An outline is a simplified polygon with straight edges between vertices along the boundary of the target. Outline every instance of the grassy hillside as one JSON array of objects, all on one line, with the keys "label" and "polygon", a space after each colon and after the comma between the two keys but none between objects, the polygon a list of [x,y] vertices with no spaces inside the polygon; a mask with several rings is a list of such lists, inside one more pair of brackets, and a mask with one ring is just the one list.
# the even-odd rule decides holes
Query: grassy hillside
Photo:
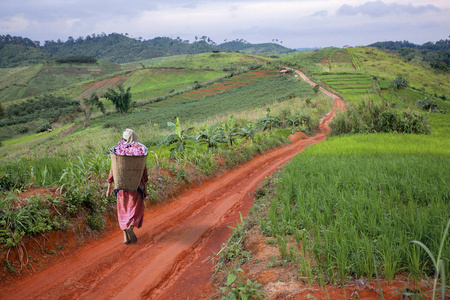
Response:
[{"label": "grassy hillside", "polygon": [[317,50],[304,51],[291,53],[284,55],[279,59],[274,60],[274,63],[286,64],[301,70],[302,71],[311,75],[316,74],[320,74],[324,72],[353,72],[355,70],[350,57],[345,49],[335,48],[331,47]]},{"label": "grassy hillside", "polygon": [[204,54],[190,55],[180,55],[158,58],[123,64],[126,67],[141,67],[143,64],[145,67],[156,68],[166,68],[189,69],[205,70],[226,71],[248,67],[252,65],[259,65],[267,63],[270,59],[259,56],[236,53],[202,53]]},{"label": "grassy hillside", "polygon": [[[195,55],[175,56],[163,60],[157,59],[144,61],[150,65],[154,65],[160,68],[142,68],[142,62],[122,66],[107,62],[100,62],[94,65],[78,64],[59,64],[41,65],[11,69],[2,69],[3,88],[0,92],[5,108],[15,103],[27,101],[30,97],[52,92],[70,99],[80,101],[84,98],[88,98],[94,92],[101,96],[109,88],[122,84],[132,89],[134,106],[154,101],[159,98],[182,93],[193,89],[195,85],[202,85],[222,78],[228,74],[241,72],[264,64],[269,60],[266,58],[236,53],[207,53]],[[42,125],[48,124],[55,129],[78,118],[74,115],[66,115],[59,117],[59,113],[55,112],[32,122],[25,116],[20,116],[21,119],[8,120],[2,119],[0,130],[0,140],[15,138],[35,132]],[[102,101],[107,111],[113,113],[115,109],[110,101]],[[99,116],[96,108],[93,116]]]},{"label": "grassy hillside", "polygon": [[410,63],[395,55],[385,53],[375,48],[361,47],[356,47],[351,50],[357,59],[365,74],[376,75],[381,78],[385,78],[388,80],[392,80],[399,74],[408,79],[411,84],[411,86],[418,90],[431,94],[437,93],[438,95],[445,94],[449,95],[450,87],[450,80],[448,74],[437,73],[431,69],[414,62]]},{"label": "grassy hillside", "polygon": [[225,72],[217,71],[190,70],[180,69],[139,69],[141,70],[132,71],[112,77],[100,80],[93,80],[89,82],[84,82],[70,88],[64,90],[65,94],[75,99],[80,99],[88,97],[91,93],[95,92],[100,95],[105,92],[108,88],[113,88],[118,84],[122,84],[130,88],[133,95],[133,101],[140,102],[158,97],[164,95],[169,94],[175,91],[191,89],[195,82],[205,82],[225,75]]},{"label": "grassy hillside", "polygon": [[8,105],[8,103],[20,99],[54,92],[80,82],[97,79],[118,72],[122,72],[122,67],[116,64],[107,62],[98,62],[100,63],[90,65],[88,64],[79,64],[75,65],[69,64],[49,64],[24,67],[0,69],[0,102]]},{"label": "grassy hillside", "polygon": [[[421,99],[432,97],[437,101],[448,96],[450,89],[450,80],[448,74],[438,73],[429,67],[413,62],[407,62],[401,57],[383,52],[375,48],[365,47],[356,47],[344,49],[331,48],[287,54],[274,62],[284,64],[301,69],[310,75],[320,84],[324,87],[337,91],[345,99],[357,101],[370,99],[378,101],[386,101],[397,102],[401,105]],[[401,90],[392,91],[391,82],[399,75],[409,80],[409,87]]]}]

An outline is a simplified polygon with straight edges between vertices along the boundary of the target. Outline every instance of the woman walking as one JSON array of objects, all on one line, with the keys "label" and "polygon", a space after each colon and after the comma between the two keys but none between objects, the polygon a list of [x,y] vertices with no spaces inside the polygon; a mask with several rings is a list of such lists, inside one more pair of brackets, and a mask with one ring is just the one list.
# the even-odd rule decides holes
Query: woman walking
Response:
[{"label": "woman walking", "polygon": [[[124,244],[135,243],[137,242],[137,238],[133,228],[139,228],[142,226],[144,213],[144,199],[146,196],[146,187],[148,180],[148,175],[146,166],[145,166],[139,185],[136,191],[127,191],[118,189],[114,191],[117,197],[117,209],[119,225],[124,235]],[[137,144],[137,135],[132,129],[126,129],[123,134],[123,140],[119,144],[126,148]],[[107,180],[108,184],[108,188],[106,193],[106,197],[110,197],[114,180],[113,170],[111,166],[110,174]]]}]

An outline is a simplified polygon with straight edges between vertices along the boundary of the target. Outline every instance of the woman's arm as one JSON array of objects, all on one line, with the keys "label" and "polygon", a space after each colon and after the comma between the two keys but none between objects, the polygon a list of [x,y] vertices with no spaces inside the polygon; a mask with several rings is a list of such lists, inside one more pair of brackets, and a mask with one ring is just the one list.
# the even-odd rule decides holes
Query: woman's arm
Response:
[{"label": "woman's arm", "polygon": [[112,188],[113,183],[111,182],[109,183],[108,184],[108,189],[107,187],[106,197],[109,198],[111,194]]}]

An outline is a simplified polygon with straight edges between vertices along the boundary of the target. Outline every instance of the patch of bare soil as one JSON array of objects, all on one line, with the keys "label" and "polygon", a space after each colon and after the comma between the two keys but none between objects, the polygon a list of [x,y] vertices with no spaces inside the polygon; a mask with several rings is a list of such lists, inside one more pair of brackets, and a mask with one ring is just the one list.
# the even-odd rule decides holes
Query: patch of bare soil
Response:
[{"label": "patch of bare soil", "polygon": [[[363,299],[370,300],[381,299],[381,293],[376,279],[369,281],[360,279],[349,282],[343,287],[332,285],[321,286],[316,283],[310,283],[307,278],[302,278],[297,267],[292,262],[284,262],[275,238],[268,237],[262,234],[257,225],[248,231],[244,245],[244,249],[251,252],[252,256],[250,260],[242,266],[244,273],[244,277],[248,278],[261,284],[260,289],[266,293],[267,299]],[[400,291],[405,291],[407,287],[414,286],[413,282],[405,276],[399,275],[392,283],[381,278],[380,283],[384,299],[388,300],[401,299]],[[299,252],[299,257],[303,254]]]}]

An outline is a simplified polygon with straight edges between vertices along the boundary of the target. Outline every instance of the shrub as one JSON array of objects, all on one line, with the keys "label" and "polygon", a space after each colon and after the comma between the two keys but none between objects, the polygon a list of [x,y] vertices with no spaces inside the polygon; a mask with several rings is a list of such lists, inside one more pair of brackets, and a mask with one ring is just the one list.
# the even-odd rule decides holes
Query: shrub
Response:
[{"label": "shrub", "polygon": [[401,89],[405,88],[409,86],[409,81],[405,78],[400,75],[399,75],[392,81],[391,86],[395,89]]},{"label": "shrub", "polygon": [[17,129],[17,133],[22,134],[27,133],[29,129],[28,128],[27,126],[21,126]]},{"label": "shrub", "polygon": [[46,121],[45,121],[42,123],[41,124],[36,131],[36,133],[38,133],[43,132],[49,129],[51,129],[51,126],[50,122]]},{"label": "shrub", "polygon": [[417,101],[417,106],[421,108],[422,108],[422,110],[435,112],[440,113],[446,113],[446,110],[442,109],[436,102],[436,101],[430,98],[425,98],[427,99],[421,99]]},{"label": "shrub", "polygon": [[376,104],[371,101],[366,101],[359,104],[349,105],[347,110],[338,114],[330,124],[331,132],[332,135],[355,133],[386,132],[413,133],[430,133],[431,129],[424,115],[416,111],[395,109],[390,104]]},{"label": "shrub", "polygon": [[19,201],[12,194],[0,199],[0,244],[4,244],[8,248],[13,247],[20,243],[23,236],[27,234],[33,235],[60,228],[62,223],[57,216],[57,214],[51,212],[51,210],[56,211],[61,205],[58,199],[32,197],[26,200]]}]

